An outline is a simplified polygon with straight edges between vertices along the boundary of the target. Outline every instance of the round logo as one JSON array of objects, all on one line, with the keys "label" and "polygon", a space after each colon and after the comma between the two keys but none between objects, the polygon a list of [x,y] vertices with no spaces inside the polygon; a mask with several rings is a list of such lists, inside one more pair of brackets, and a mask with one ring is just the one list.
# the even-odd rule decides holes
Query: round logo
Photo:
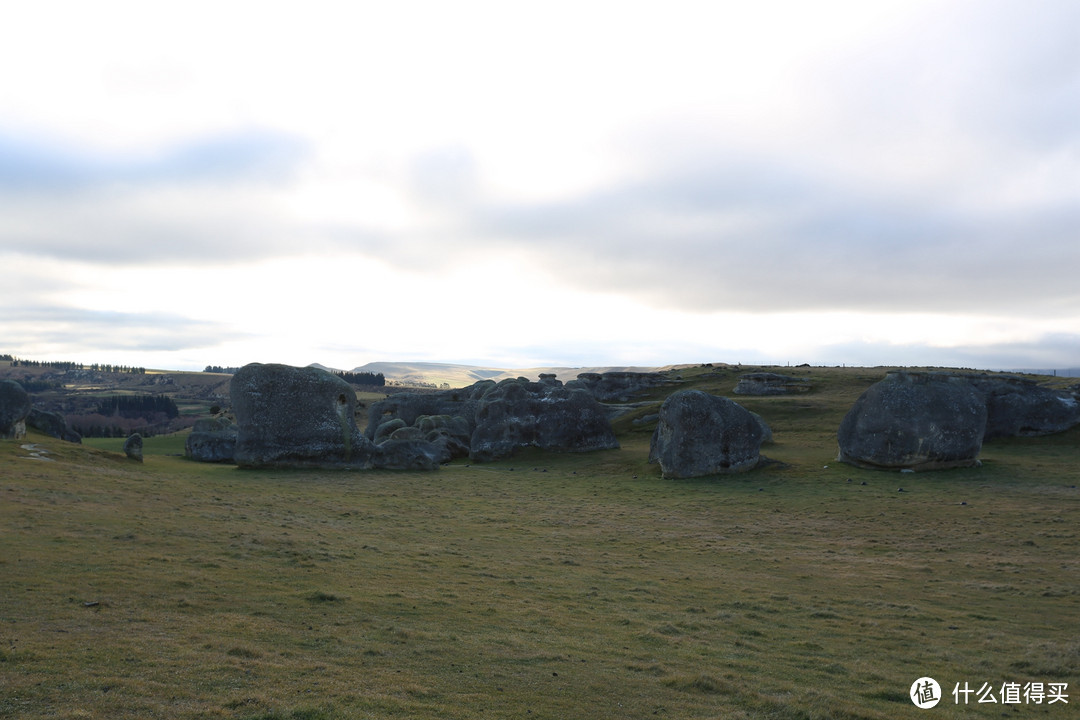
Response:
[{"label": "round logo", "polygon": [[941,688],[937,681],[930,677],[921,677],[912,684],[910,690],[910,696],[913,704],[922,709],[928,709],[937,705],[941,698]]}]

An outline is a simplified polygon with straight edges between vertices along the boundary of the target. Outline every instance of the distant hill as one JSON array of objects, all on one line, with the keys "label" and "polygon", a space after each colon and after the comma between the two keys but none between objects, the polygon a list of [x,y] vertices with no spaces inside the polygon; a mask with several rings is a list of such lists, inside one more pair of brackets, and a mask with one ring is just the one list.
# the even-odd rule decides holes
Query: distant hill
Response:
[{"label": "distant hill", "polygon": [[580,373],[591,372],[625,371],[646,372],[671,369],[674,365],[661,368],[651,367],[617,366],[593,367],[543,367],[519,369],[497,368],[445,363],[411,362],[373,362],[354,368],[353,372],[382,373],[388,383],[397,383],[441,386],[445,384],[451,387],[464,387],[481,380],[489,379],[499,381],[507,378],[524,377],[535,380],[542,373],[554,374],[563,382],[575,379]]}]

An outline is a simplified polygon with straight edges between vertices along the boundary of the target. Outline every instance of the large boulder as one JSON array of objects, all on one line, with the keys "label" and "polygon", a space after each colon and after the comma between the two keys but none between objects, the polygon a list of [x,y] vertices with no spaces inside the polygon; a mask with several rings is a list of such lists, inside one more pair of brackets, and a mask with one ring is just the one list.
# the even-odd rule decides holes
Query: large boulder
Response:
[{"label": "large boulder", "polygon": [[688,478],[742,472],[754,468],[760,461],[760,447],[765,435],[765,424],[759,417],[727,398],[711,395],[698,390],[687,390],[674,393],[661,405],[657,426],[652,437],[649,462],[659,462],[664,478]]},{"label": "large boulder", "polygon": [[758,396],[782,395],[802,393],[810,390],[811,386],[807,380],[770,372],[742,374],[737,384],[733,390],[734,394]]},{"label": "large boulder", "polygon": [[20,384],[12,380],[2,380],[0,384],[0,439],[19,439],[25,437],[26,431],[26,420],[33,408],[28,394]]},{"label": "large boulder", "polygon": [[1061,432],[1080,424],[1080,403],[1072,392],[1052,389],[1039,385],[1032,379],[1009,375],[972,374],[964,376],[985,396],[988,416],[984,440],[1000,437],[1039,436]]},{"label": "large boulder", "polygon": [[81,435],[69,427],[64,416],[56,412],[46,411],[33,408],[26,419],[26,425],[53,437],[73,443],[82,443]]},{"label": "large boulder", "polygon": [[223,463],[231,463],[235,461],[235,455],[238,433],[238,427],[225,417],[220,418],[202,419],[196,421],[185,443],[185,453],[187,457],[200,462]]},{"label": "large boulder", "polygon": [[506,457],[519,447],[535,446],[544,450],[566,452],[580,452],[620,447],[602,405],[587,391],[570,389],[547,382],[535,383],[518,379],[503,381],[485,395],[477,410],[474,429],[470,441],[470,458],[479,461],[488,461]]},{"label": "large boulder", "polygon": [[987,421],[986,399],[966,378],[946,373],[894,371],[865,391],[843,419],[838,430],[839,460],[858,466],[879,469],[901,469],[922,470],[977,466]]},{"label": "large boulder", "polygon": [[332,467],[373,468],[374,446],[356,427],[354,416],[356,397],[352,387],[341,378],[318,368],[252,363],[241,368],[231,379],[230,393],[237,426],[235,461],[240,467]]}]

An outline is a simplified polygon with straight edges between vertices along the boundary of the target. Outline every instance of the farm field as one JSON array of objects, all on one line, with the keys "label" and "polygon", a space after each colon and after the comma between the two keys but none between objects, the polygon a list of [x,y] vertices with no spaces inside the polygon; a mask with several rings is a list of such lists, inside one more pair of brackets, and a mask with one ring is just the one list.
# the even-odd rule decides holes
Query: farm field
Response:
[{"label": "farm field", "polygon": [[[732,397],[770,423],[776,440],[761,451],[774,462],[747,474],[689,481],[663,480],[647,459],[652,424],[632,422],[656,410],[644,406],[615,421],[621,449],[563,456],[526,450],[508,460],[480,465],[458,460],[433,472],[255,471],[195,463],[182,457],[183,434],[148,438],[142,465],[124,457],[115,438],[76,446],[33,433],[22,441],[0,441],[0,718],[227,718],[241,720],[368,718],[846,718],[1075,717],[1080,699],[1080,567],[1080,428],[1049,437],[999,440],[984,446],[980,468],[908,474],[862,470],[835,462],[837,425],[858,394],[885,375],[882,368],[777,368],[811,380],[814,390],[798,396],[749,398],[730,395],[740,368],[704,366],[682,370],[683,384],[643,395],[657,404],[672,390],[689,386]],[[993,704],[953,699],[953,687],[1032,683],[1067,684],[1068,702]],[[907,695],[912,682],[925,675],[939,680],[944,698],[932,711],[916,708]]]}]

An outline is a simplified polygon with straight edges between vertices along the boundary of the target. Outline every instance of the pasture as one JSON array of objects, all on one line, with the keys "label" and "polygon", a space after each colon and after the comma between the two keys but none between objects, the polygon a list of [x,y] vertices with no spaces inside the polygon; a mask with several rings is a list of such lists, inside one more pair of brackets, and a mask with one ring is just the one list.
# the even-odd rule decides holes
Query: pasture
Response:
[{"label": "pasture", "polygon": [[[814,391],[794,397],[744,398],[730,395],[735,368],[686,369],[684,385],[730,396],[765,417],[776,437],[762,452],[775,462],[748,474],[690,481],[667,481],[646,461],[652,425],[632,422],[656,408],[643,407],[615,422],[622,449],[570,456],[524,451],[509,460],[480,465],[457,461],[434,472],[247,471],[185,460],[180,436],[147,439],[143,465],[125,459],[116,440],[76,446],[34,434],[22,441],[0,441],[0,718],[227,718],[241,720],[368,718],[759,718],[1074,717],[1080,700],[1080,562],[1076,532],[1080,521],[1080,429],[1048,437],[998,441],[984,446],[980,468],[911,474],[865,471],[836,463],[835,427],[859,393],[884,375],[883,369],[779,369],[812,379]],[[1068,683],[1069,703],[956,703],[951,690],[963,684],[1037,683]],[[908,698],[910,683],[924,675],[938,679],[945,697],[935,709],[919,710]]]}]

